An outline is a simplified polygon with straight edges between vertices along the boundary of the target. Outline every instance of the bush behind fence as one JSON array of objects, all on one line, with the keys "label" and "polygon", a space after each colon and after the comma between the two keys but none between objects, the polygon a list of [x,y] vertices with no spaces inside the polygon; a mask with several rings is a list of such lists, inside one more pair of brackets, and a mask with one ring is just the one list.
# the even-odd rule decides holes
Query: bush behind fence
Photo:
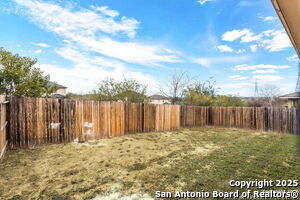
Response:
[{"label": "bush behind fence", "polygon": [[236,107],[210,107],[148,104],[135,103],[107,102],[44,98],[9,97],[9,128],[8,137],[10,148],[27,147],[45,144],[62,143],[67,143],[76,140],[82,141],[115,137],[133,133],[176,130],[182,127],[207,126],[207,125],[228,127],[245,128],[266,131],[297,134],[299,124],[297,119],[299,115],[299,110],[294,108]]}]

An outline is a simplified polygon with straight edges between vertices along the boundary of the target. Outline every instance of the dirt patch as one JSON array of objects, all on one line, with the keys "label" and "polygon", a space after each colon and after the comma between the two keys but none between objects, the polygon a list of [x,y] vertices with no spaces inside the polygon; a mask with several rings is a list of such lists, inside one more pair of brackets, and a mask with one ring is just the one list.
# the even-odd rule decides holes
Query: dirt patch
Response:
[{"label": "dirt patch", "polygon": [[192,154],[207,154],[211,152],[211,151],[216,149],[221,147],[211,144],[206,144],[202,146],[200,146],[194,147],[196,148],[192,151],[188,153]]},{"label": "dirt patch", "polygon": [[[176,161],[189,154],[205,155],[215,148],[214,144],[206,142],[205,144],[193,141],[189,130],[159,133],[145,133],[120,137],[107,140],[91,141],[84,143],[73,143],[65,145],[55,145],[40,147],[33,149],[13,151],[9,152],[4,162],[0,164],[0,176],[1,196],[6,197],[11,197],[24,196],[28,199],[36,199],[52,197],[54,191],[65,197],[72,197],[73,199],[92,198],[96,195],[111,191],[111,187],[117,183],[124,185],[120,191],[108,194],[107,198],[121,198],[126,199],[142,197],[139,192],[143,190],[143,187],[137,179],[138,176],[142,176],[153,173],[161,166],[169,166]],[[104,198],[105,200],[106,196],[97,196],[98,199]],[[131,197],[130,193],[136,194]]]},{"label": "dirt patch", "polygon": [[[184,129],[172,132],[158,133],[144,133],[97,141],[90,141],[86,143],[72,143],[64,145],[56,145],[44,146],[31,149],[16,150],[8,152],[0,166],[0,199],[96,199],[151,199],[156,189],[174,190],[191,189],[199,190],[204,189],[204,180],[215,180],[214,186],[223,182],[216,177],[225,177],[224,173],[233,174],[241,163],[246,163],[245,170],[249,164],[254,165],[261,171],[260,160],[265,163],[265,159],[282,158],[275,155],[271,157],[266,157],[262,148],[273,148],[278,150],[269,150],[272,154],[281,152],[285,155],[293,151],[286,148],[278,149],[282,139],[277,135],[273,134],[278,140],[271,140],[260,137],[255,137],[257,133],[250,131],[225,129],[225,128],[204,127],[202,128]],[[292,172],[297,171],[294,160],[280,160],[280,166],[289,167]],[[272,166],[278,166],[279,161],[274,160]],[[244,175],[243,168],[238,174]],[[250,142],[252,146],[243,147]],[[293,159],[292,155],[285,158]],[[293,145],[287,145],[290,149]],[[233,162],[234,158],[239,161]],[[265,145],[268,141],[270,145]],[[233,171],[228,173],[228,169]]]}]

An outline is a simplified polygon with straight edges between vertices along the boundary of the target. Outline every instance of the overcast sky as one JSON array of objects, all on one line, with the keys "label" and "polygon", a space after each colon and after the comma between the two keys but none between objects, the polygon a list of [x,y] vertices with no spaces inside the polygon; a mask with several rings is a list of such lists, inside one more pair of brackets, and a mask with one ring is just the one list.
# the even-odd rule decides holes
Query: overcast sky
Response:
[{"label": "overcast sky", "polygon": [[147,85],[151,93],[155,93],[160,83],[164,83],[170,74],[176,71],[187,71],[203,81],[212,77],[216,80],[221,93],[243,96],[252,96],[254,92],[254,83],[257,79],[260,86],[267,83],[279,86],[282,94],[294,91],[297,77],[297,65],[295,52],[273,8],[270,0],[166,0],[81,0],[66,1],[58,0],[0,0],[0,46],[12,52],[38,59],[38,66],[50,76],[52,80],[68,87],[68,91],[75,92],[87,92],[95,88],[97,82],[107,77],[120,79],[124,76],[134,78]]}]

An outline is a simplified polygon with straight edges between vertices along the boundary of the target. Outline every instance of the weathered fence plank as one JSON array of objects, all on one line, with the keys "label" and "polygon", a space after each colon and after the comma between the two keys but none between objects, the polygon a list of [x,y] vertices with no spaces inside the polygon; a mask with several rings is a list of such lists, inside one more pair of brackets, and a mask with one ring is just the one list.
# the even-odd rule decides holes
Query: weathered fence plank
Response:
[{"label": "weathered fence plank", "polygon": [[0,95],[0,160],[3,157],[8,143],[7,140],[8,140],[7,135],[7,123],[8,125],[7,116],[7,105],[8,101],[6,101],[6,97],[4,95]]},{"label": "weathered fence plank", "polygon": [[[121,136],[127,134],[146,132],[175,130],[181,127],[208,126],[206,125],[229,127],[253,129],[263,131],[272,131],[280,133],[288,133],[299,134],[299,108],[269,108],[261,107],[257,108],[249,107],[210,107],[167,105],[161,105],[134,103],[85,101],[62,99],[38,98],[25,98],[11,97],[9,107],[9,146],[12,148],[25,147],[29,147],[37,145],[57,143],[67,143],[75,140],[82,141],[115,137]],[[3,144],[3,139],[0,131],[0,151]],[[1,125],[3,117],[2,106],[0,111]]]}]

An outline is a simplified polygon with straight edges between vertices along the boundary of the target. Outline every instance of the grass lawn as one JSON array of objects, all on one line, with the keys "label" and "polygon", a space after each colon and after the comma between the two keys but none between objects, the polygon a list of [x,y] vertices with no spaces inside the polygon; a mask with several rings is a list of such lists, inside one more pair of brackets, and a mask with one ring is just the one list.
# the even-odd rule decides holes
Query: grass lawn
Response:
[{"label": "grass lawn", "polygon": [[125,136],[106,140],[102,140],[79,144],[75,143],[64,145],[53,145],[28,149],[17,150],[8,152],[0,165],[0,199],[112,199],[141,199],[142,197],[152,199],[155,195],[155,191],[211,191],[215,190],[224,191],[234,191],[238,189],[229,186],[229,180],[255,180],[300,179],[300,161],[296,154],[300,139],[293,135],[284,135],[246,130],[209,127],[182,129],[177,131],[160,133],[145,133]]}]

